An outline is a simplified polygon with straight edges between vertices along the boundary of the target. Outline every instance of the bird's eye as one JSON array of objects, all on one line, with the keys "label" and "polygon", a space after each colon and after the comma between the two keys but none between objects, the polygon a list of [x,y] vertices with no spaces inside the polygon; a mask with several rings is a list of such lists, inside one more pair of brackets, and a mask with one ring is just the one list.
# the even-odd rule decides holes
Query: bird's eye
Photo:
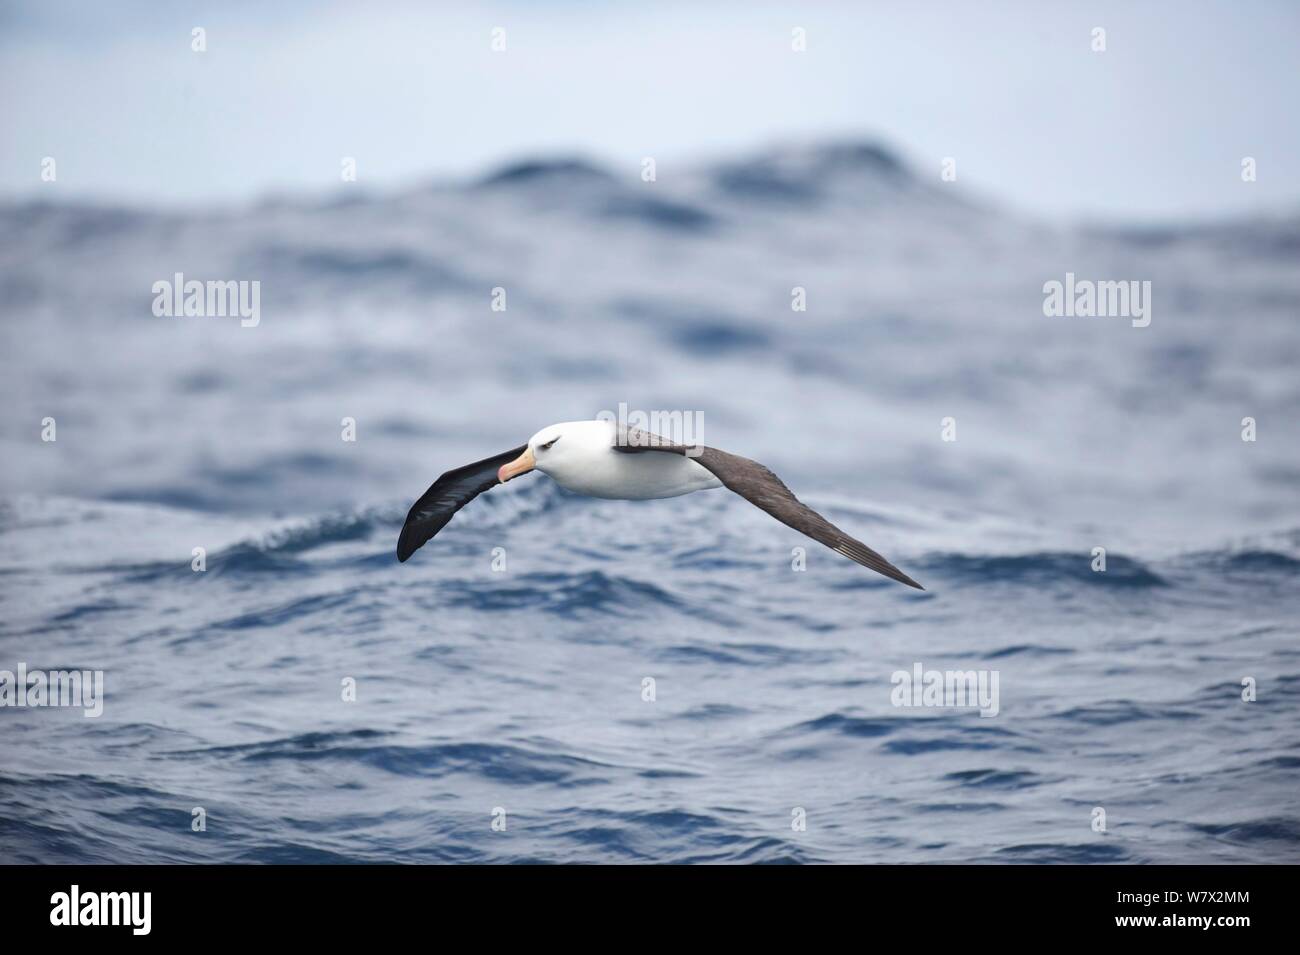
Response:
[{"label": "bird's eye", "polygon": [[549,450],[552,446],[556,444],[560,438],[560,435],[548,442],[539,446],[539,450]]}]

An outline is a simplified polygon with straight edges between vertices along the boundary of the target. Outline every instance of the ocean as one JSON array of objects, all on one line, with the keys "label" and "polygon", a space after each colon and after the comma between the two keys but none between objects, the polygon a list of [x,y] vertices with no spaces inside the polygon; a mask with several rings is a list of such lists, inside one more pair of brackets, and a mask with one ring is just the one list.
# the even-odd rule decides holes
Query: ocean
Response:
[{"label": "ocean", "polygon": [[[1,204],[0,671],[102,673],[102,714],[70,706],[0,705],[0,862],[219,863],[1259,863],[1300,862],[1300,594],[1300,376],[1300,215],[1140,227],[1046,222],[921,174],[887,145],[849,141],[772,147],[658,175],[563,157],[526,158],[464,181],[183,209],[31,201]],[[406,509],[441,472],[516,447],[548,423],[594,417],[619,407],[693,415],[707,444],[764,462],[812,507],[920,580],[924,593],[887,580],[808,540],[724,489],[648,503],[586,500],[532,474],[478,497],[405,565],[393,553]],[[1047,282],[1150,282],[1146,316],[1046,314]],[[256,315],[168,315],[156,288],[181,280],[257,283]],[[997,691],[995,713],[959,700],[902,692],[913,673],[974,674]]]}]

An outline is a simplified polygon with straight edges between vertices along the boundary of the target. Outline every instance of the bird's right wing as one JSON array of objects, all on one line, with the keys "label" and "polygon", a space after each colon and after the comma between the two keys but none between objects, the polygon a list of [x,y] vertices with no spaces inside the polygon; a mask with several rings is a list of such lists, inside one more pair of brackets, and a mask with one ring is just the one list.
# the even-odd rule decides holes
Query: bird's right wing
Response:
[{"label": "bird's right wing", "polygon": [[515,460],[528,449],[526,445],[445,473],[439,477],[410,509],[400,534],[397,549],[398,560],[404,562],[448,523],[456,512],[480,494],[499,484],[498,471],[502,466]]}]

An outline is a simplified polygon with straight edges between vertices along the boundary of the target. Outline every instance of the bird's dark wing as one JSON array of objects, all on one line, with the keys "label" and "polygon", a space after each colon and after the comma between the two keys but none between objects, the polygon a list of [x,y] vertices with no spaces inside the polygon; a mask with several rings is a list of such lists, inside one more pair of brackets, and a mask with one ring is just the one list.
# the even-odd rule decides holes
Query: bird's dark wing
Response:
[{"label": "bird's dark wing", "polygon": [[397,546],[397,560],[404,562],[448,523],[456,512],[480,494],[500,483],[497,476],[499,468],[517,458],[527,449],[526,445],[445,473],[439,477],[410,509],[400,534]]},{"label": "bird's dark wing", "polygon": [[673,444],[658,436],[633,430],[620,439],[617,450],[632,453],[653,451],[685,454],[712,473],[728,488],[787,525],[862,565],[892,579],[921,590],[922,586],[869,547],[845,533],[800,501],[772,471],[757,462],[713,448],[700,446],[691,448]]}]

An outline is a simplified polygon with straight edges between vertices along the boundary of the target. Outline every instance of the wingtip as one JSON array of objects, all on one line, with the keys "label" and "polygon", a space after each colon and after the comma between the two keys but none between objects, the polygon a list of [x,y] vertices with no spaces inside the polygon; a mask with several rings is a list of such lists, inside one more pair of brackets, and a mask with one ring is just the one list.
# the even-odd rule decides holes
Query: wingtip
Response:
[{"label": "wingtip", "polygon": [[886,573],[886,575],[908,586],[923,591],[927,590],[924,586],[897,568],[890,565],[893,573]]}]

